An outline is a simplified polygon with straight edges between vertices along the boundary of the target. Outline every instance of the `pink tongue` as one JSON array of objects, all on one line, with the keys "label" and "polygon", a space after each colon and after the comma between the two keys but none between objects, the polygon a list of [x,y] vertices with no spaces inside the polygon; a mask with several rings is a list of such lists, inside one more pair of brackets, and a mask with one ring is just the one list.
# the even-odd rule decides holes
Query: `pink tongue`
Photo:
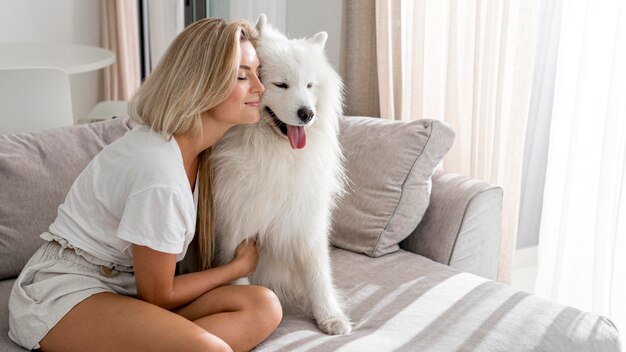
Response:
[{"label": "pink tongue", "polygon": [[287,135],[291,145],[292,149],[301,149],[305,147],[306,141],[306,132],[303,126],[295,126],[287,125]]}]

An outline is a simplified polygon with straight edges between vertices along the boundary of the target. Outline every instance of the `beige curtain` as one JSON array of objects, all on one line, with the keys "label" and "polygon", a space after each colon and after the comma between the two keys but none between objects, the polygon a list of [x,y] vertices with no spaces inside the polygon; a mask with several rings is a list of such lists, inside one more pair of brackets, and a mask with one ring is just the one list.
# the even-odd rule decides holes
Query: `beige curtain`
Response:
[{"label": "beige curtain", "polygon": [[[374,116],[400,120],[431,118],[445,120],[455,126],[456,140],[443,165],[444,170],[463,174],[500,185],[504,190],[503,223],[498,281],[509,284],[517,233],[524,134],[529,106],[534,54],[538,0],[473,0],[344,0],[344,42],[347,51],[355,49],[356,53],[342,55],[341,71],[347,91],[347,114]],[[369,60],[371,47],[370,38],[360,38],[364,28],[375,31],[375,60]],[[378,100],[378,106],[367,102],[371,100]],[[377,86],[364,90],[363,85]],[[354,106],[364,106],[368,109],[359,109]],[[357,74],[349,70],[360,70]]]},{"label": "beige curtain", "polygon": [[344,111],[346,115],[367,116],[380,116],[376,59],[376,29],[374,25],[375,15],[375,4],[373,0],[362,1],[356,0],[344,0],[342,12],[342,36],[341,40],[339,70],[348,92]]},{"label": "beige curtain", "polygon": [[102,46],[114,52],[116,56],[115,64],[104,69],[104,100],[129,100],[131,96],[140,85],[139,32],[137,1],[123,0],[101,0],[101,34]]}]

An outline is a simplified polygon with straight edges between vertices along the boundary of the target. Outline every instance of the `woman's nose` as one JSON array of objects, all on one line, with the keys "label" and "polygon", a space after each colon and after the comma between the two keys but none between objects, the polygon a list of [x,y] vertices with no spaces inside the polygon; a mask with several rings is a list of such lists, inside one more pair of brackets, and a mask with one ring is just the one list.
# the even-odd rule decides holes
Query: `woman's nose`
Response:
[{"label": "woman's nose", "polygon": [[265,88],[263,84],[262,84],[258,78],[257,79],[257,83],[254,88],[256,94],[257,92],[262,94],[265,90]]}]

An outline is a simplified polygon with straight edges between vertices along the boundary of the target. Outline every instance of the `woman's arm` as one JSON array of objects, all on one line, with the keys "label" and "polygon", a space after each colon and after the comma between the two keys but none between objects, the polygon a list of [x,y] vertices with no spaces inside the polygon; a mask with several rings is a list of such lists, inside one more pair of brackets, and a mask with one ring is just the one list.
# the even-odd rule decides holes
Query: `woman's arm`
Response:
[{"label": "woman's arm", "polygon": [[179,308],[189,303],[205,293],[217,287],[222,286],[252,273],[256,267],[258,260],[258,254],[254,241],[245,241],[237,248],[235,259],[226,265],[198,272],[175,276],[176,260],[176,255],[157,251],[145,246],[133,245],[132,247],[138,298],[168,310]]}]

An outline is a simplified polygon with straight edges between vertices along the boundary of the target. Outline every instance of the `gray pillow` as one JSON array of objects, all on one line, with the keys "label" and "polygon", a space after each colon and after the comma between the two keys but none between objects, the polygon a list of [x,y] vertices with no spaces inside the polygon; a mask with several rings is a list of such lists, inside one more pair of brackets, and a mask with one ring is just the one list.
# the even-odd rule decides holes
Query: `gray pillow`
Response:
[{"label": "gray pillow", "polygon": [[0,135],[0,279],[17,276],[33,253],[40,247],[43,241],[39,237],[56,218],[58,206],[63,202],[72,183],[92,158],[105,146],[120,137],[130,129],[125,119],[116,119],[93,124],[73,126],[33,133],[23,133]]},{"label": "gray pillow", "polygon": [[338,247],[373,257],[384,255],[398,250],[400,242],[410,235],[420,222],[429,203],[431,188],[431,177],[436,167],[453,144],[455,135],[450,125],[442,121],[425,119],[409,122],[393,121],[376,118],[347,116],[342,120],[340,140],[344,153],[348,179],[347,194],[340,201],[333,215],[333,229],[330,242]]}]

